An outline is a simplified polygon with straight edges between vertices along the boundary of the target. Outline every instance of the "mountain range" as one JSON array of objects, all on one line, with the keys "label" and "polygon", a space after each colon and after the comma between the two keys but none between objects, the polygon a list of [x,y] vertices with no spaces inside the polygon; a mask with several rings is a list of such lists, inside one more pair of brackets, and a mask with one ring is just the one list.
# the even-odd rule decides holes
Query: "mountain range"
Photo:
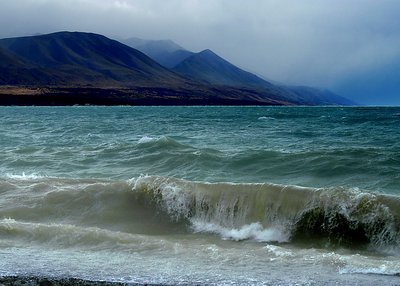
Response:
[{"label": "mountain range", "polygon": [[196,53],[188,51],[171,41],[148,41],[134,38],[121,42],[97,34],[77,32],[59,32],[51,34],[25,37],[0,39],[0,104],[40,105],[91,104],[174,104],[193,104],[210,105],[221,104],[236,105],[240,104],[255,105],[348,105],[353,103],[330,92],[307,87],[289,87],[273,84],[235,66],[209,50]]},{"label": "mountain range", "polygon": [[146,40],[138,38],[132,38],[121,41],[123,43],[140,51],[144,53],[165,67],[169,68],[173,68],[188,57],[194,54],[194,53],[185,49],[171,40]]}]

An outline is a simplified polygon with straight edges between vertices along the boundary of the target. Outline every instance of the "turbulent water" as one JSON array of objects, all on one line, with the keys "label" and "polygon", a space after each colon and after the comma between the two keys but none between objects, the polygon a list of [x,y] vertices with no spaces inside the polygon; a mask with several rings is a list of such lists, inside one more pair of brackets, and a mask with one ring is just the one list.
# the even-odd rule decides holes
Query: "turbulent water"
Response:
[{"label": "turbulent water", "polygon": [[0,115],[0,275],[67,277],[97,280],[143,283],[220,285],[393,285],[400,284],[400,108],[319,107],[1,107]]}]

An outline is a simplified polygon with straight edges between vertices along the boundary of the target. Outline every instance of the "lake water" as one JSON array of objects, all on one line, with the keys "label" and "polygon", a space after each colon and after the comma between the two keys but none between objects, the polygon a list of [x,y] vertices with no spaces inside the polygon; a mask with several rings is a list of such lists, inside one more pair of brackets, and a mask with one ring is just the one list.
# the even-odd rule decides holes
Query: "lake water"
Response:
[{"label": "lake water", "polygon": [[0,107],[0,275],[68,277],[96,280],[143,283],[223,285],[400,285],[400,108],[388,107],[89,107]]}]

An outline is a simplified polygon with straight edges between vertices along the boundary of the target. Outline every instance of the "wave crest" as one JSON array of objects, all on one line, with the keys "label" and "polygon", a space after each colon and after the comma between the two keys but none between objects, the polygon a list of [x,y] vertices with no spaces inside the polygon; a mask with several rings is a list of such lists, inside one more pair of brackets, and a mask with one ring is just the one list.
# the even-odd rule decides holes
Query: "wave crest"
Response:
[{"label": "wave crest", "polygon": [[164,136],[155,137],[143,136],[137,142],[139,146],[146,147],[156,147],[161,149],[176,148],[180,148],[187,147],[170,137]]},{"label": "wave crest", "polygon": [[265,240],[283,242],[288,240],[301,243],[312,241],[320,245],[337,246],[370,246],[379,247],[391,244],[399,245],[399,215],[400,201],[398,197],[364,192],[357,189],[333,188],[321,188],[317,189],[273,184],[246,184],[193,182],[163,177],[141,177],[134,181],[133,187],[135,191],[147,193],[160,209],[166,212],[173,220],[187,220],[192,226],[195,231],[215,233],[234,240],[251,239],[262,241],[257,234],[269,230],[279,230],[279,235]]},{"label": "wave crest", "polygon": [[400,197],[366,192],[357,189],[335,188],[308,188],[296,186],[265,183],[254,184],[197,182],[157,176],[143,176],[126,181],[114,181],[86,179],[34,178],[17,179],[11,178],[0,180],[0,192],[2,196],[0,203],[0,218],[7,218],[46,225],[50,222],[135,234],[160,234],[171,233],[180,234],[192,232],[217,234],[224,239],[240,240],[268,241],[282,243],[290,242],[312,246],[332,247],[341,246],[381,249],[399,249],[400,209]]}]

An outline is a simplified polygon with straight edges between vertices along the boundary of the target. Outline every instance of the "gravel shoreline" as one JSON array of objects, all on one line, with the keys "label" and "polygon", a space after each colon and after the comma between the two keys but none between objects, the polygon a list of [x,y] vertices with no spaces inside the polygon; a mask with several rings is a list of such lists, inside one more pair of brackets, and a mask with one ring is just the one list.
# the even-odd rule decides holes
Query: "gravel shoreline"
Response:
[{"label": "gravel shoreline", "polygon": [[8,285],[17,286],[66,286],[70,285],[87,286],[127,286],[150,285],[154,286],[159,285],[164,285],[162,284],[150,284],[128,283],[115,282],[99,281],[95,281],[85,280],[74,278],[56,278],[34,277],[28,277],[8,276],[0,277],[0,286],[10,286]]}]

